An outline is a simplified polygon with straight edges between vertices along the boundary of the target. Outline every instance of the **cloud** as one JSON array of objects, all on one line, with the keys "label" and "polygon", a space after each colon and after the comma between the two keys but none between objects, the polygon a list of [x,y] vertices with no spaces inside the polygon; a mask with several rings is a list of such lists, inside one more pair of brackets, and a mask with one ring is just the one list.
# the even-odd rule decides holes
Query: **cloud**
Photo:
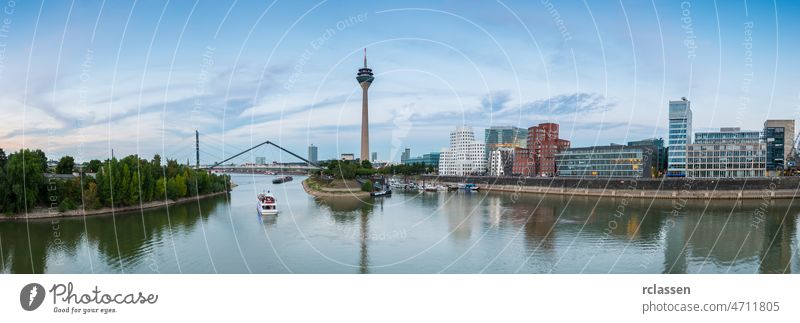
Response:
[{"label": "cloud", "polygon": [[576,93],[574,94],[564,94],[523,104],[521,108],[524,113],[532,113],[538,115],[558,116],[576,113],[579,114],[587,114],[591,113],[604,112],[609,110],[617,104],[607,100],[603,95],[595,93]]}]

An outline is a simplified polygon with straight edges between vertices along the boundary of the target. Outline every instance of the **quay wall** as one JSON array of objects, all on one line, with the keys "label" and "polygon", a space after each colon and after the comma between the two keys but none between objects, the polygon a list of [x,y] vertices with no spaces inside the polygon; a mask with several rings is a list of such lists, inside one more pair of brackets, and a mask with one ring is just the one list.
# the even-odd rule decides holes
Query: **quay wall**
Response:
[{"label": "quay wall", "polygon": [[577,178],[558,177],[548,178],[534,177],[446,176],[424,175],[425,180],[448,184],[461,183],[475,183],[483,190],[547,194],[580,195],[602,197],[630,197],[676,199],[738,199],[795,198],[800,190],[800,177],[725,178],[704,179],[692,178]]}]

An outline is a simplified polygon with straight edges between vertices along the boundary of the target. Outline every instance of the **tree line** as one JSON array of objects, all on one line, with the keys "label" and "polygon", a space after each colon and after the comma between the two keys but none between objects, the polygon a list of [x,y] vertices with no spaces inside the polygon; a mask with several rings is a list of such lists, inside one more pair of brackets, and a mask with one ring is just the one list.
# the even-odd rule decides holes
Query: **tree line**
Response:
[{"label": "tree line", "polygon": [[[48,168],[46,155],[43,151],[24,149],[6,156],[5,152],[0,148],[0,213],[17,214],[32,211],[34,207],[56,208],[60,211],[75,210],[82,204],[88,210],[112,206],[127,206],[154,201],[169,199],[175,200],[181,198],[226,191],[230,189],[230,176],[210,174],[204,171],[198,171],[169,158],[163,166],[161,157],[157,154],[150,160],[140,158],[136,155],[130,155],[120,160],[113,158],[104,161],[94,160],[76,167],[73,156],[63,156],[52,170]],[[45,174],[72,174],[77,170],[78,176],[48,176]]]},{"label": "tree line", "polygon": [[368,161],[348,161],[333,160],[329,161],[324,161],[319,164],[323,167],[321,174],[330,176],[335,178],[348,180],[375,174],[392,175],[419,175],[434,172],[434,167],[423,163],[390,165],[377,169],[373,168],[373,165]]}]

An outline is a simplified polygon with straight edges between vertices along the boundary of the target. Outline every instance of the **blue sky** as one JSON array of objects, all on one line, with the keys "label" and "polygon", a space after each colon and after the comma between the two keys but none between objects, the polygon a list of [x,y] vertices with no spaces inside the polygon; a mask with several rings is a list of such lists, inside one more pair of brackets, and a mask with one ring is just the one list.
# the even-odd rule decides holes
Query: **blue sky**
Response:
[{"label": "blue sky", "polygon": [[[193,129],[201,131],[201,157],[206,163],[268,139],[304,154],[309,143],[319,146],[321,159],[359,150],[360,98],[354,72],[361,66],[364,46],[377,78],[370,90],[371,148],[380,158],[398,160],[403,147],[412,147],[412,156],[439,150],[448,144],[448,131],[459,124],[472,125],[481,139],[485,128],[492,125],[531,126],[541,122],[560,122],[562,135],[578,146],[666,136],[667,101],[685,96],[692,100],[695,131],[728,126],[759,130],[766,118],[795,119],[800,114],[799,51],[796,37],[800,7],[795,1],[554,1],[310,1],[1,1],[0,48],[0,147],[10,151],[25,147],[45,149],[49,155],[71,154],[82,160],[107,157],[113,147],[116,155],[160,153],[181,160],[193,157]],[[290,157],[265,148],[246,156],[291,161]]]}]

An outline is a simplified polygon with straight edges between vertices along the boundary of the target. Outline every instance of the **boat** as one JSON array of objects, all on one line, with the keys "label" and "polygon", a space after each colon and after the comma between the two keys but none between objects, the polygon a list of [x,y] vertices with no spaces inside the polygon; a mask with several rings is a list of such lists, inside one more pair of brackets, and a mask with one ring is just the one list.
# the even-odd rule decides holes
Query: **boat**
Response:
[{"label": "boat", "polygon": [[370,193],[370,196],[376,197],[387,196],[391,195],[393,191],[389,190],[381,190],[379,191],[375,191]]},{"label": "boat", "polygon": [[477,191],[480,189],[477,185],[470,183],[464,185],[464,190],[467,191]]},{"label": "boat", "polygon": [[274,215],[278,213],[276,200],[273,194],[269,190],[265,193],[260,194],[257,196],[258,200],[258,211],[260,215]]},{"label": "boat", "polygon": [[428,191],[432,192],[437,191],[437,186],[433,185],[427,185],[427,184],[422,187],[422,188],[424,191]]},{"label": "boat", "polygon": [[273,179],[272,183],[275,184],[281,184],[292,180],[294,179],[290,176],[283,176]]}]

